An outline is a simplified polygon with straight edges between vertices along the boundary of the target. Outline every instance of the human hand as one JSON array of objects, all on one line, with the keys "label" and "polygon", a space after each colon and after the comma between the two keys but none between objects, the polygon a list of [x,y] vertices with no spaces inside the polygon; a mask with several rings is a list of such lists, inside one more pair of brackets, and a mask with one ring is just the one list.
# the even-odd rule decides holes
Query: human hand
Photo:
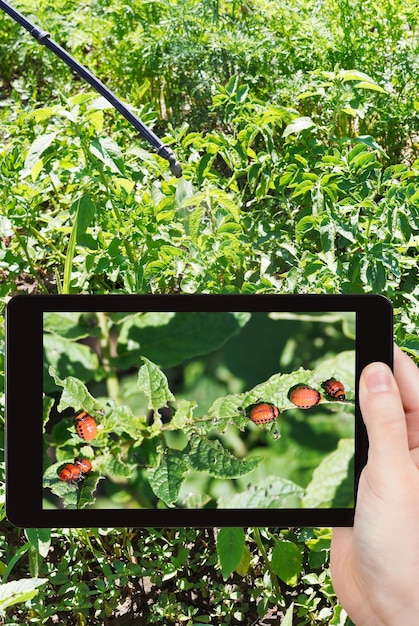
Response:
[{"label": "human hand", "polygon": [[353,528],[334,528],[330,562],[333,586],[340,602],[356,626],[413,626],[419,624],[419,595],[418,591],[419,565],[419,370],[410,358],[395,346],[394,365],[394,378],[388,366],[380,363],[369,364],[361,374],[359,392],[360,407],[367,430],[369,441],[368,461],[361,474]]}]

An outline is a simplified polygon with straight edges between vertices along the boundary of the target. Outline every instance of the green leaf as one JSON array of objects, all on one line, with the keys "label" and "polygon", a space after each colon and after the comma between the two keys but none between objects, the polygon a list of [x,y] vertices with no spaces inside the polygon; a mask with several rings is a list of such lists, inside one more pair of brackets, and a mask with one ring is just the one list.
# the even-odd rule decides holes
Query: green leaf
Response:
[{"label": "green leaf", "polygon": [[28,540],[36,550],[38,554],[44,558],[47,556],[50,547],[51,541],[51,530],[46,528],[25,528],[25,534]]},{"label": "green leaf", "polygon": [[354,85],[355,90],[356,89],[362,89],[371,90],[386,94],[387,93],[382,87],[377,84],[373,82],[363,81],[360,82]]},{"label": "green leaf", "polygon": [[97,132],[101,132],[103,128],[103,122],[104,118],[103,111],[101,110],[90,110],[86,115],[86,119],[88,119]]},{"label": "green leaf", "polygon": [[192,241],[197,241],[203,224],[203,219],[206,212],[205,207],[199,207],[190,212],[189,223],[189,231]]},{"label": "green leaf", "polygon": [[99,475],[97,472],[92,472],[85,476],[84,480],[78,485],[78,491],[77,508],[82,509],[89,505],[93,505],[95,498],[95,494],[99,481],[105,477]]},{"label": "green leaf", "polygon": [[181,486],[184,480],[184,476],[189,468],[189,463],[188,456],[181,451],[170,449],[166,449],[160,458],[159,464],[155,469],[148,468],[148,476],[151,488],[156,496],[164,502],[170,507],[177,500]]},{"label": "green leaf", "polygon": [[249,92],[249,86],[247,85],[240,85],[237,90],[236,96],[237,102],[241,102],[245,101]]},{"label": "green leaf", "polygon": [[384,265],[381,259],[377,259],[370,257],[367,262],[366,271],[365,273],[367,281],[370,286],[372,291],[376,293],[381,293],[385,290],[386,284],[386,273]]},{"label": "green leaf", "polygon": [[125,168],[120,148],[110,137],[100,137],[96,139],[93,139],[89,147],[91,153],[95,157],[110,169],[112,172],[125,175]]},{"label": "green leaf", "polygon": [[389,158],[385,151],[382,147],[372,136],[368,135],[360,135],[354,139],[355,144],[356,143],[360,143],[370,147],[379,152],[388,159]]},{"label": "green leaf", "polygon": [[208,354],[219,348],[232,337],[240,332],[241,328],[249,321],[251,314],[246,312],[238,313],[210,312],[149,312],[130,316],[122,324],[118,345],[118,358],[117,363],[125,368],[139,363],[140,355],[144,356],[162,367],[171,367],[178,365],[195,356]]},{"label": "green leaf", "polygon": [[356,143],[354,147],[347,153],[347,160],[350,165],[352,161],[357,155],[364,154],[370,154],[372,153],[368,151],[368,147],[362,143]]},{"label": "green leaf", "polygon": [[300,508],[302,499],[304,495],[304,489],[295,483],[286,479],[273,477],[269,477],[260,481],[256,485],[250,486],[243,492],[219,498],[218,503],[218,508],[223,509],[257,509],[264,508],[269,509],[292,508]]},{"label": "green leaf", "polygon": [[321,219],[319,226],[321,245],[323,251],[326,252],[334,250],[336,231],[334,222],[331,220],[329,215],[324,215]]},{"label": "green leaf", "polygon": [[119,435],[126,433],[133,439],[136,441],[136,445],[140,445],[143,438],[143,431],[147,429],[147,421],[146,416],[134,416],[131,408],[125,405],[120,405],[112,408],[106,418],[106,426],[107,430]]},{"label": "green leaf", "polygon": [[[313,181],[311,180],[304,180],[296,186],[292,195],[292,198],[296,198],[300,196],[304,195],[313,189],[315,185]],[[301,219],[305,219],[312,216],[306,216],[306,218]]]},{"label": "green leaf", "polygon": [[242,556],[239,563],[235,569],[236,573],[243,577],[246,576],[249,570],[251,559],[251,554],[249,549],[247,545],[245,545],[243,551]]},{"label": "green leaf", "polygon": [[236,75],[232,75],[228,83],[225,88],[225,90],[229,95],[233,95],[237,90],[239,83],[239,77]]},{"label": "green leaf", "polygon": [[202,156],[200,160],[196,169],[196,174],[199,182],[203,183],[202,182],[204,178],[207,174],[212,164],[214,159],[213,155],[207,153]]},{"label": "green leaf", "polygon": [[215,201],[215,203],[224,208],[233,218],[236,222],[240,223],[240,212],[237,203],[229,197],[229,196],[225,191],[218,189],[211,189],[209,195],[211,199]]},{"label": "green leaf", "polygon": [[247,460],[238,459],[232,455],[223,447],[219,441],[210,441],[206,438],[194,435],[190,442],[190,446],[189,461],[192,468],[198,471],[207,471],[211,476],[223,478],[235,478],[247,474],[258,466],[263,459],[257,456]]},{"label": "green leaf", "polygon": [[56,131],[50,133],[44,134],[37,137],[32,144],[25,159],[24,168],[21,173],[21,178],[24,178],[30,174],[32,174],[33,169],[41,158],[41,156],[49,147],[55,139],[57,135]]},{"label": "green leaf", "polygon": [[272,552],[272,557],[271,564],[273,569],[280,579],[290,586],[296,586],[300,577],[302,565],[302,548],[298,546],[294,543],[289,541],[275,539],[275,545]]},{"label": "green leaf", "polygon": [[403,351],[409,354],[415,359],[419,360],[419,339],[417,335],[407,333],[402,342],[399,344]]},{"label": "green leaf", "polygon": [[28,118],[32,118],[38,122],[43,121],[50,118],[55,115],[59,111],[60,107],[58,106],[50,106],[52,107],[40,108],[35,110],[31,112],[26,114]]},{"label": "green leaf", "polygon": [[43,434],[45,434],[45,428],[50,416],[50,412],[55,403],[53,398],[52,398],[45,394],[43,397]]},{"label": "green leaf", "polygon": [[55,368],[50,367],[49,372],[58,386],[63,388],[63,390],[58,407],[58,411],[61,412],[68,408],[72,408],[76,410],[83,409],[89,413],[101,412],[103,407],[88,391],[86,385],[81,381],[74,377],[70,376],[63,380],[60,379],[57,374]]},{"label": "green leaf", "polygon": [[221,528],[217,536],[217,552],[223,578],[226,579],[235,571],[242,559],[245,546],[245,536],[242,528],[235,528],[226,527]]},{"label": "green leaf", "polygon": [[[100,330],[97,326],[97,319],[95,313],[83,315],[77,312],[44,312],[43,317],[43,327],[44,333],[54,333],[58,336],[67,339],[77,340],[82,339],[88,336],[99,336]],[[96,365],[97,368],[97,360]]]},{"label": "green leaf", "polygon": [[193,410],[196,408],[197,404],[195,401],[191,401],[182,399],[177,402],[176,411],[172,418],[169,426],[175,430],[184,430],[186,423],[193,419]]},{"label": "green leaf", "polygon": [[310,551],[315,552],[320,552],[329,551],[331,543],[332,537],[332,528],[327,528],[315,529],[313,530],[314,537],[306,540],[305,542]]},{"label": "green leaf", "polygon": [[304,235],[312,230],[317,226],[318,218],[312,215],[307,215],[298,221],[295,228],[296,236],[300,241],[304,236]]},{"label": "green leaf", "polygon": [[370,166],[374,166],[377,168],[381,168],[381,164],[376,160],[376,156],[374,152],[364,152],[359,154],[351,159],[350,163],[352,168],[353,168],[359,172],[364,170]]},{"label": "green leaf", "polygon": [[182,201],[181,205],[181,209],[189,207],[197,207],[204,203],[207,197],[207,193],[201,191],[191,194],[193,195],[187,194]]},{"label": "green leaf", "polygon": [[288,608],[283,619],[281,621],[281,626],[293,626],[293,624],[294,602],[292,602]]},{"label": "green leaf", "polygon": [[298,117],[285,128],[282,135],[285,139],[289,135],[298,133],[315,125],[314,121],[309,117]]},{"label": "green leaf", "polygon": [[345,508],[353,505],[354,475],[354,439],[344,439],[339,441],[338,448],[333,452],[323,459],[319,466],[314,470],[311,482],[307,486],[305,495],[303,499],[303,508]]},{"label": "green leaf", "polygon": [[38,594],[38,587],[47,583],[48,583],[48,579],[44,578],[26,578],[5,583],[0,585],[0,613],[4,615],[5,609],[16,604],[26,602],[30,600]]},{"label": "green leaf", "polygon": [[32,182],[35,182],[38,177],[44,166],[44,162],[43,158],[42,158],[37,161],[37,163],[32,167],[31,172],[31,176]]},{"label": "green leaf", "polygon": [[132,472],[130,468],[123,462],[117,458],[111,458],[106,464],[106,468],[107,472],[112,476],[122,478],[126,478],[130,476]]},{"label": "green leaf", "polygon": [[357,70],[341,70],[339,74],[339,78],[341,78],[343,82],[352,81],[363,81],[369,83],[374,83],[373,79],[367,74]]},{"label": "green leaf", "polygon": [[96,211],[96,207],[89,194],[84,194],[72,205],[72,210],[76,209],[77,237],[77,241],[79,241],[81,236],[86,233],[87,229],[92,222]]},{"label": "green leaf", "polygon": [[138,385],[141,390],[149,399],[148,408],[157,411],[161,408],[167,406],[168,402],[176,400],[169,388],[167,378],[158,366],[148,359],[142,356],[142,358],[144,365],[140,367],[138,374]]},{"label": "green leaf", "polygon": [[63,377],[66,375],[75,375],[79,378],[93,378],[93,372],[99,369],[99,363],[97,355],[90,347],[86,345],[73,340],[69,340],[57,334],[52,334],[46,333],[44,336],[44,346],[47,362],[55,368],[58,375]]}]

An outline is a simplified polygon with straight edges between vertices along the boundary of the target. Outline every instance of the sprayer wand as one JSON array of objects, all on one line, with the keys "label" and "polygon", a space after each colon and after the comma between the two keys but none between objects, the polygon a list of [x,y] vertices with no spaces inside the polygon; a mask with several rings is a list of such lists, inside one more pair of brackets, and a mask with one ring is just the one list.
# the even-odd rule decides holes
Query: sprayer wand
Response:
[{"label": "sprayer wand", "polygon": [[44,45],[63,61],[89,84],[99,93],[132,124],[149,143],[157,149],[157,154],[166,159],[174,176],[178,178],[182,176],[182,169],[172,150],[161,141],[154,132],[145,125],[122,101],[88,70],[59,45],[50,39],[50,35],[30,22],[20,13],[3,0],[0,0],[0,9],[10,15],[13,19],[27,30],[39,43]]}]

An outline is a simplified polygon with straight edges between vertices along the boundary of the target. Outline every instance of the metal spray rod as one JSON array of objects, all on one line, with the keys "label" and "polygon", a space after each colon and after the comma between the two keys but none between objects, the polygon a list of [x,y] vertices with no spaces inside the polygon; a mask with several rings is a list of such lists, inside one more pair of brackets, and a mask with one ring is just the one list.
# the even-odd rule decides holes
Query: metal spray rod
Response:
[{"label": "metal spray rod", "polygon": [[22,26],[40,43],[46,46],[105,98],[133,125],[150,144],[156,148],[158,154],[169,162],[170,169],[175,177],[182,177],[182,169],[172,150],[161,141],[154,132],[147,127],[122,101],[88,70],[68,53],[59,45],[50,39],[50,35],[30,22],[19,12],[13,8],[4,0],[0,0],[0,8],[14,19],[18,23]]}]

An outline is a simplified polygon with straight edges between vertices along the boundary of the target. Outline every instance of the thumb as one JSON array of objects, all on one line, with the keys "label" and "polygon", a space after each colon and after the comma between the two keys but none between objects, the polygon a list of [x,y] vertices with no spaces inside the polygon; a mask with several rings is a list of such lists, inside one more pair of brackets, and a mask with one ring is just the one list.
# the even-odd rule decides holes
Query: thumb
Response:
[{"label": "thumb", "polygon": [[379,471],[387,475],[389,468],[393,473],[399,469],[403,469],[410,460],[406,421],[405,415],[397,384],[389,367],[383,363],[375,362],[366,366],[361,374],[359,388],[359,398],[362,415],[367,430],[369,442],[368,465],[372,464]]}]

